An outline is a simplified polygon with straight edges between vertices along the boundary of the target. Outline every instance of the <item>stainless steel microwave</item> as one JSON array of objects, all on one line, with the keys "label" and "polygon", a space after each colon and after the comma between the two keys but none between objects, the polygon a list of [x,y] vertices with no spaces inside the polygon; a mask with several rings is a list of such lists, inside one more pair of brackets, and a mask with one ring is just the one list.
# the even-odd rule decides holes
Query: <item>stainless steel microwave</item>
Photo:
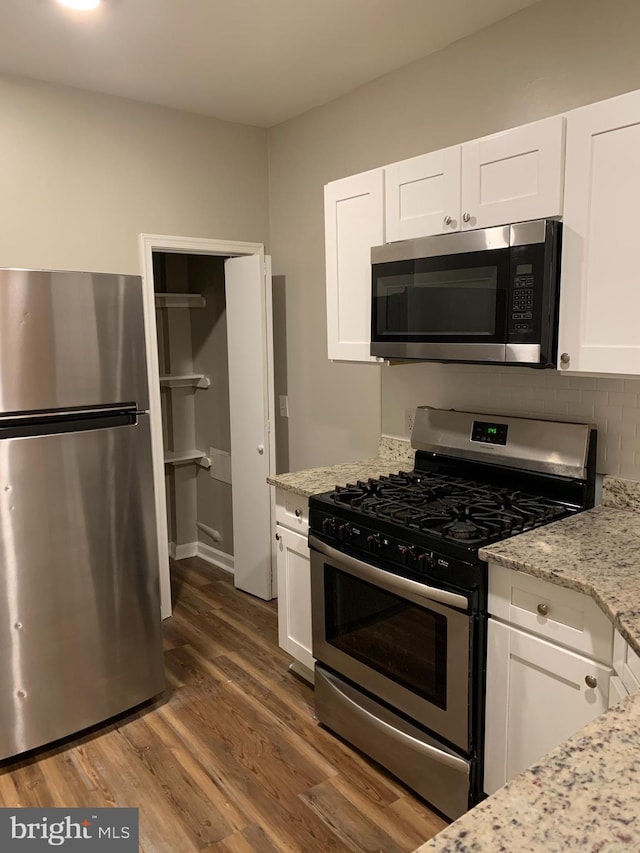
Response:
[{"label": "stainless steel microwave", "polygon": [[391,243],[371,249],[372,281],[371,354],[385,359],[516,364],[523,366],[556,367],[561,223],[553,220],[537,220],[523,223]]}]

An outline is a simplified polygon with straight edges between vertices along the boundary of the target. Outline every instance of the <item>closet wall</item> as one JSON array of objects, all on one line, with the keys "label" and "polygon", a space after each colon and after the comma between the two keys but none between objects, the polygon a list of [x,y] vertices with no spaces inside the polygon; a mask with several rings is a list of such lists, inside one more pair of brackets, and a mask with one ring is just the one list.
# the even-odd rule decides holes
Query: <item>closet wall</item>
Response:
[{"label": "closet wall", "polygon": [[160,374],[169,540],[171,554],[178,559],[204,552],[211,556],[233,554],[233,521],[229,464],[230,440],[227,340],[223,257],[201,256],[167,253],[154,253],[154,279]]}]

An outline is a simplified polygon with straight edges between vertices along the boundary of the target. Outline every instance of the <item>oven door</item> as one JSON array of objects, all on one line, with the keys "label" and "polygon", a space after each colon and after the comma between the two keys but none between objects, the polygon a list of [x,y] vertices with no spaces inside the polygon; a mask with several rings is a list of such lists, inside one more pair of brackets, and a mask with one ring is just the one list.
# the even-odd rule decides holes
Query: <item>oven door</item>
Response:
[{"label": "oven door", "polygon": [[372,311],[371,354],[379,357],[498,362],[507,361],[507,297],[510,275],[509,227],[428,238],[378,247],[372,250]]},{"label": "oven door", "polygon": [[310,535],[312,602],[313,655],[319,661],[466,752],[471,750],[469,716],[471,619],[469,602],[465,596],[401,577],[343,553]]}]

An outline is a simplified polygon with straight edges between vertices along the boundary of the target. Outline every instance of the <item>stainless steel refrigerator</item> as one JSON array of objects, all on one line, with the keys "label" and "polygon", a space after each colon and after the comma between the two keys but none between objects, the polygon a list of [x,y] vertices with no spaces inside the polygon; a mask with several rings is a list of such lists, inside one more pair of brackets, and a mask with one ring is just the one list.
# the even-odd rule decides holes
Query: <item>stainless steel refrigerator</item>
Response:
[{"label": "stainless steel refrigerator", "polygon": [[77,732],[128,709],[161,692],[164,688],[158,575],[141,278],[132,276],[0,269],[0,758],[11,756]]}]

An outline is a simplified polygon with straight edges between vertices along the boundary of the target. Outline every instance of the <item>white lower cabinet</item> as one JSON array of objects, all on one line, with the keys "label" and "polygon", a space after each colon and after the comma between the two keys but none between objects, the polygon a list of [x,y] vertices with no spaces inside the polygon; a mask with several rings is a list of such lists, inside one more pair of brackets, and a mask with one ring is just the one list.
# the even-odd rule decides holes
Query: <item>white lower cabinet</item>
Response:
[{"label": "white lower cabinet", "polygon": [[276,517],[278,604],[278,639],[280,647],[289,653],[301,667],[293,666],[294,670],[308,679],[312,678],[314,662],[312,654],[310,558],[307,539],[308,531],[308,500],[283,490],[276,490]]},{"label": "white lower cabinet", "polygon": [[489,619],[484,782],[486,793],[492,793],[592,720],[609,706],[609,682],[613,672],[612,668],[506,624]]},{"label": "white lower cabinet", "polygon": [[522,572],[489,564],[489,611],[486,701],[484,791],[490,794],[537,761],[609,707],[611,695],[617,695],[613,669],[614,649],[613,625],[589,595]]}]

